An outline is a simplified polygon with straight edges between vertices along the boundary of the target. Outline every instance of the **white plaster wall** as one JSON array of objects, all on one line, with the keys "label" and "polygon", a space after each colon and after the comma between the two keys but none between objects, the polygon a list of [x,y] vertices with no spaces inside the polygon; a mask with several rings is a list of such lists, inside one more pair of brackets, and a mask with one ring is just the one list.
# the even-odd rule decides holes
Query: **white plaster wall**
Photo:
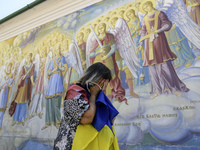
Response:
[{"label": "white plaster wall", "polygon": [[2,24],[0,24],[0,42],[15,36],[29,30],[49,22],[58,18],[66,15],[86,7],[101,1],[104,1],[102,0],[48,0],[44,2],[21,14],[7,21]]}]

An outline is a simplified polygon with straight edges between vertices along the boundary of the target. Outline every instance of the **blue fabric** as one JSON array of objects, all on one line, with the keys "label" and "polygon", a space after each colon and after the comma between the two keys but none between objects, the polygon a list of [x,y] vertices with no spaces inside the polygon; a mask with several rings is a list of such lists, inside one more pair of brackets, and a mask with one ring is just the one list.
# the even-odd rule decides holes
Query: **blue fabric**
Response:
[{"label": "blue fabric", "polygon": [[[62,70],[61,72],[57,66],[57,71],[60,71],[60,73],[53,73],[50,78],[49,80],[49,84],[48,88],[49,87],[46,95],[47,97],[50,96],[55,96],[57,94],[61,94],[64,90],[63,81],[63,77]],[[63,58],[59,59],[61,58],[54,58],[58,65],[61,63],[61,67],[63,67],[64,64],[66,64],[64,56],[60,56]],[[53,60],[52,60],[48,69],[49,70],[53,70],[53,68],[54,68],[56,64],[54,64]],[[58,60],[60,59],[60,61]]]},{"label": "blue fabric", "polygon": [[27,118],[28,114],[28,102],[26,103],[21,103],[17,104],[15,112],[13,118],[14,121],[21,122],[25,120]]},{"label": "blue fabric", "polygon": [[1,111],[3,112],[0,112],[0,127],[2,127],[3,118],[4,114],[5,111]]},{"label": "blue fabric", "polygon": [[119,113],[115,108],[107,97],[104,93],[103,91],[100,91],[99,95],[96,101],[96,106],[97,106],[96,110],[96,114],[93,120],[92,125],[97,131],[100,131],[106,124],[112,131],[112,121]]}]

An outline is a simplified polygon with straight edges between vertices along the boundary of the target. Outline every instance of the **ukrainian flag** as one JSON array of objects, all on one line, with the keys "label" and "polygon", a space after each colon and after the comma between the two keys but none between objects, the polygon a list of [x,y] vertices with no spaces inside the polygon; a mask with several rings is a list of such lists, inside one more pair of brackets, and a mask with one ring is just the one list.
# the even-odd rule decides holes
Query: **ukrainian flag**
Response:
[{"label": "ukrainian flag", "polygon": [[75,135],[72,147],[72,150],[119,150],[118,142],[117,139],[112,121],[118,114],[119,113],[114,107],[110,101],[107,97],[101,90],[97,99],[96,102],[97,107],[95,116],[93,121],[92,124],[84,125],[78,125]]}]

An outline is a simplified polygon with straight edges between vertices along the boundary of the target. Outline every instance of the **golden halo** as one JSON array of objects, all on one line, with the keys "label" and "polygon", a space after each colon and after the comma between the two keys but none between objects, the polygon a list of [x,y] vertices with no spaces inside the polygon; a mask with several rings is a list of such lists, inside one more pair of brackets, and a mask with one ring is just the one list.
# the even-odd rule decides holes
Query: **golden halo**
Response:
[{"label": "golden halo", "polygon": [[97,22],[93,22],[91,25],[94,30],[95,30],[95,29],[98,24]]},{"label": "golden halo", "polygon": [[[105,15],[102,20],[103,22],[106,22],[106,19],[108,19],[109,21],[110,17],[111,17],[111,14],[107,14],[107,15]],[[111,12],[112,13],[112,12]],[[109,18],[109,19],[108,18]]]},{"label": "golden halo", "polygon": [[78,30],[80,31],[76,33],[76,40],[78,36],[81,32],[83,35],[83,40],[85,37],[85,33],[83,29],[82,31]]},{"label": "golden halo", "polygon": [[[45,56],[46,58],[48,52],[49,52],[48,48],[49,50],[49,47],[45,45],[45,46],[42,47],[40,51],[40,56],[42,56],[42,53],[45,52]],[[44,57],[44,56],[43,55],[43,57]]]},{"label": "golden halo", "polygon": [[[125,8],[122,8],[118,10],[117,14],[119,17],[120,18],[124,18],[124,14],[126,10]],[[123,12],[124,12],[122,17],[120,14],[123,10]]]},{"label": "golden halo", "polygon": [[85,35],[86,35],[86,31],[89,30],[90,30],[91,33],[91,29],[92,28],[88,27],[86,29],[85,27],[84,34]]},{"label": "golden halo", "polygon": [[80,31],[84,31],[85,30],[85,26],[83,26],[78,30]]},{"label": "golden halo", "polygon": [[[112,11],[108,11],[107,14],[108,15],[112,13]],[[103,17],[105,17],[104,15]]]},{"label": "golden halo", "polygon": [[143,0],[140,5],[139,7],[139,11],[144,14],[148,13],[144,11],[142,7],[143,7],[144,3],[148,2],[148,1],[152,2],[154,9],[156,6],[156,0]]},{"label": "golden halo", "polygon": [[2,64],[1,64],[2,66],[5,62],[5,59],[3,58],[1,58]]},{"label": "golden halo", "polygon": [[[109,22],[112,26],[114,28],[116,27],[112,25],[112,20],[115,18],[119,18],[119,16],[117,15],[115,15],[111,17],[109,21]],[[109,25],[109,27],[110,27],[110,26]]]},{"label": "golden halo", "polygon": [[26,58],[28,55],[31,55],[31,61],[34,57],[34,54],[31,52],[27,52],[26,54]]},{"label": "golden halo", "polygon": [[127,4],[126,4],[125,8],[128,9],[133,7],[135,5],[133,3],[129,3]]},{"label": "golden halo", "polygon": [[[124,18],[126,21],[131,20],[127,17],[126,13],[130,11],[130,10],[134,10],[135,13],[135,9],[134,8],[130,8],[128,9],[124,12]],[[136,17],[137,18],[136,14],[134,14]]]},{"label": "golden halo", "polygon": [[94,22],[99,23],[103,20],[99,17],[95,19]]},{"label": "golden halo", "polygon": [[18,52],[14,52],[13,56],[17,56],[18,58]]},{"label": "golden halo", "polygon": [[11,69],[13,67],[14,63],[15,62],[11,61],[7,63],[6,67],[9,67],[7,66],[11,65]]},{"label": "golden halo", "polygon": [[106,29],[105,29],[107,33],[109,27],[108,23],[104,21],[103,21],[98,24],[97,25],[95,29],[95,33],[98,35],[99,35],[98,28],[101,24],[105,24],[106,25]]}]

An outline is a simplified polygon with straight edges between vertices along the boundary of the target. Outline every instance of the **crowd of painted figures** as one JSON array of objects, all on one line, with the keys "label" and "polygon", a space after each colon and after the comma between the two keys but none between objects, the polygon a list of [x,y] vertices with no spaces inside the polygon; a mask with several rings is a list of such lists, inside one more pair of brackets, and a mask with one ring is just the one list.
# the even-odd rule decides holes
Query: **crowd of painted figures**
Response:
[{"label": "crowd of painted figures", "polygon": [[[77,82],[81,74],[76,69],[72,67],[69,57],[70,44],[74,42],[78,49],[78,53],[79,57],[74,57],[77,62],[81,62],[83,72],[87,67],[87,60],[91,64],[97,62],[103,62],[112,72],[112,80],[107,88],[106,93],[110,99],[115,98],[120,102],[126,100],[125,96],[126,94],[125,89],[127,88],[131,96],[137,98],[140,96],[133,91],[135,86],[144,85],[152,82],[152,99],[164,92],[170,92],[180,96],[182,95],[177,91],[182,91],[187,92],[188,90],[182,82],[178,78],[174,69],[183,66],[188,67],[193,63],[195,56],[192,51],[194,47],[177,27],[170,22],[164,13],[155,9],[153,3],[147,3],[142,5],[140,1],[137,1],[120,6],[109,11],[104,15],[98,17],[80,28],[75,37],[75,42],[60,30],[55,30],[41,38],[41,40],[32,46],[32,49],[26,50],[19,46],[7,45],[4,49],[0,49],[0,128],[2,127],[3,117],[6,110],[13,119],[12,125],[20,124],[25,125],[25,120],[34,118],[36,115],[41,119],[45,119],[45,125],[41,128],[42,130],[53,124],[58,128],[61,120],[61,109],[67,88],[72,84]],[[127,23],[133,41],[135,45],[134,49],[139,59],[139,64],[144,67],[138,67],[137,73],[138,78],[134,78],[120,53],[115,45],[116,41],[111,31],[115,28],[117,21],[121,18]],[[200,5],[198,0],[184,0],[191,18],[200,26]],[[173,72],[170,76],[166,77],[170,80],[168,84],[163,83],[164,88],[157,83],[159,76],[163,82],[166,81],[161,77],[166,75],[159,72],[162,67],[167,71]],[[149,35],[153,29],[155,34],[160,35],[152,42],[147,37],[145,41],[140,39],[146,35]],[[176,78],[178,87],[169,87],[174,80],[170,78]],[[89,56],[87,53],[87,46],[91,46]],[[122,81],[127,86],[121,86]],[[157,53],[156,51],[162,49],[162,51]],[[149,14],[145,16],[144,11]],[[172,65],[171,60],[174,60]],[[161,28],[163,30],[156,30]]]}]

